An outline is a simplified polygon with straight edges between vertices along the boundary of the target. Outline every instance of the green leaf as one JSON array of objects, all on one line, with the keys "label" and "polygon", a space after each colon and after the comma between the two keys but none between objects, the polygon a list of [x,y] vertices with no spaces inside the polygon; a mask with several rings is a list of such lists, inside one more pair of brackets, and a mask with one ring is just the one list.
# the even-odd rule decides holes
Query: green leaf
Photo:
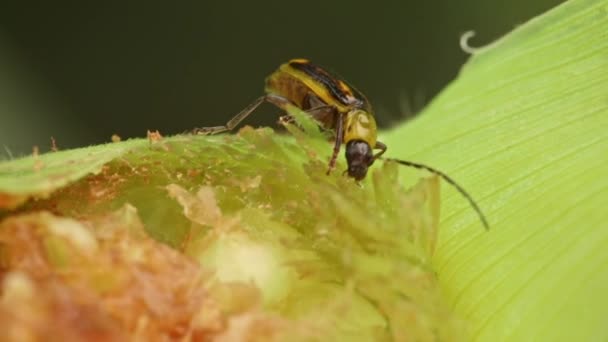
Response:
[{"label": "green leaf", "polygon": [[608,314],[608,295],[605,290],[608,278],[608,226],[605,206],[608,201],[608,59],[608,2],[604,0],[572,0],[518,28],[490,46],[475,53],[453,83],[416,119],[384,135],[390,155],[427,163],[445,171],[463,184],[479,202],[493,226],[488,234],[482,231],[475,215],[458,195],[448,187],[444,187],[439,248],[434,260],[445,292],[457,312],[469,322],[473,339],[487,341],[508,340],[587,341],[608,339],[605,318]]},{"label": "green leaf", "polygon": [[[180,270],[147,263],[139,251],[157,255],[145,238],[119,234],[141,226],[154,238],[175,248],[186,261],[197,260],[204,270],[210,270],[203,279],[188,279],[202,275],[189,269],[187,274],[175,276],[196,285],[195,293],[205,293],[222,314],[217,320],[244,320],[275,327],[266,331],[273,336],[289,336],[290,340],[361,340],[392,339],[425,340],[442,339],[463,340],[462,322],[450,311],[442,297],[430,260],[436,244],[439,183],[436,177],[423,179],[412,189],[396,186],[399,168],[394,163],[376,166],[361,186],[342,174],[346,166],[341,158],[333,175],[326,174],[331,145],[308,116],[293,112],[304,130],[288,125],[291,136],[277,134],[269,129],[254,130],[247,127],[235,135],[159,137],[96,147],[94,168],[77,162],[91,150],[64,151],[12,161],[1,165],[5,196],[33,197],[15,211],[5,210],[0,227],[0,272],[8,272],[30,288],[47,289],[35,280],[37,274],[50,274],[61,280],[61,291],[78,298],[82,288],[73,287],[73,283],[100,284],[101,290],[112,288],[111,293],[130,293],[126,279],[133,276],[132,262],[147,270],[170,269],[178,274]],[[117,258],[109,239],[126,248],[125,262],[111,272],[123,274],[117,278],[103,272],[84,272],[95,259],[111,261]],[[0,305],[0,316],[21,317],[20,310],[39,300],[29,296],[7,306]],[[95,244],[103,246],[85,260],[71,245],[85,235]],[[43,181],[57,169],[68,175],[61,184],[50,187]],[[239,336],[249,334],[237,325],[227,325],[220,333]],[[86,299],[100,302],[96,314],[106,316],[108,296]],[[169,295],[151,290],[147,295],[154,299],[173,298]],[[42,310],[40,317],[50,317],[47,325],[56,326],[52,313]],[[188,314],[210,310],[202,307],[189,307]],[[192,329],[205,322],[188,318]],[[163,283],[166,277],[150,272],[151,277]],[[5,283],[7,293],[20,293]],[[56,299],[55,295],[44,292],[40,297]],[[107,226],[118,237],[103,232]],[[103,230],[95,226],[101,216]],[[81,275],[86,279],[74,280],[71,275]],[[162,289],[164,285],[150,284],[153,289]],[[40,211],[52,211],[57,217]]]},{"label": "green leaf", "polygon": [[[608,201],[608,72],[608,1],[572,0],[526,24],[486,48],[478,49],[454,82],[416,119],[381,136],[389,147],[388,156],[423,162],[446,172],[464,186],[479,203],[490,221],[491,230],[486,233],[466,201],[448,185],[443,188],[439,246],[430,263],[435,244],[435,224],[438,199],[436,177],[423,181],[409,194],[394,183],[412,184],[422,173],[379,163],[361,188],[340,176],[343,160],[330,178],[324,174],[330,147],[307,121],[302,125],[306,133],[290,127],[294,138],[280,137],[269,130],[244,129],[236,136],[204,137],[181,136],[152,141],[140,140],[31,157],[0,164],[0,216],[10,218],[1,241],[9,246],[24,227],[34,226],[52,236],[42,236],[45,256],[65,275],[80,263],[72,261],[71,244],[64,241],[65,222],[48,215],[20,216],[8,209],[18,207],[18,213],[50,210],[59,215],[84,219],[130,206],[128,217],[139,215],[148,234],[186,253],[214,271],[212,297],[231,316],[252,309],[232,298],[240,298],[226,282],[238,282],[259,289],[264,310],[305,325],[290,326],[286,331],[314,331],[333,340],[386,338],[418,340],[462,340],[463,317],[473,340],[607,340],[608,331],[603,324],[608,312],[608,297],[604,290],[608,280],[608,233],[602,208]],[[17,260],[16,270],[22,257],[0,244],[0,261]],[[111,220],[106,224],[115,230],[130,225]],[[87,224],[70,221],[70,225],[86,231]],[[121,281],[107,278],[110,289]],[[0,309],[27,308],[18,303]]]},{"label": "green leaf", "polygon": [[60,189],[89,174],[95,174],[101,171],[103,165],[120,156],[135,147],[145,146],[145,141],[139,140],[131,140],[131,141],[119,144],[110,144],[46,154],[42,156],[34,155],[28,158],[23,158],[8,162],[0,163],[0,209],[17,207],[29,199],[35,197],[41,198],[47,197],[56,190]]}]

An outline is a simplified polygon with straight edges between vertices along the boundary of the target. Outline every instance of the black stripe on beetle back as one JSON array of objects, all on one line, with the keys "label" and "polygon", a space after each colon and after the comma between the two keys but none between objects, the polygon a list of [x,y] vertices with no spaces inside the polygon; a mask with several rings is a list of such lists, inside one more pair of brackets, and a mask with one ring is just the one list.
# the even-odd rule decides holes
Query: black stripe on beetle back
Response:
[{"label": "black stripe on beetle back", "polygon": [[351,94],[345,93],[336,79],[325,70],[308,62],[301,62],[293,61],[288,64],[295,69],[304,73],[316,81],[324,85],[327,90],[331,93],[334,98],[344,105],[350,106],[354,105],[359,107],[363,106],[365,101],[361,99],[358,92],[352,93],[352,87],[348,87]]}]

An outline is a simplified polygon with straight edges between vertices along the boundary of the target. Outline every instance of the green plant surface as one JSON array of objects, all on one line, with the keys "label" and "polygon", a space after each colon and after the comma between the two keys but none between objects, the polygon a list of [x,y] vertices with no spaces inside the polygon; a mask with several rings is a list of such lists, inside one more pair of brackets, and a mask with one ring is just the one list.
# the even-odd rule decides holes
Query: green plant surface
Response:
[{"label": "green plant surface", "polygon": [[487,48],[479,49],[470,59],[454,82],[416,119],[383,135],[390,149],[388,155],[427,163],[443,170],[461,182],[480,203],[492,226],[488,234],[481,230],[474,214],[454,191],[444,186],[443,209],[438,251],[434,259],[445,293],[457,312],[471,324],[473,339],[483,341],[516,341],[531,340],[560,341],[603,341],[608,339],[605,318],[608,312],[608,296],[604,288],[608,282],[608,226],[605,206],[608,201],[608,37],[608,2],[604,0],[572,0],[523,25]]},{"label": "green plant surface", "polygon": [[[290,127],[292,137],[280,136],[269,130],[244,129],[237,135],[209,137],[180,136],[153,140],[138,140],[29,157],[0,164],[0,216],[8,230],[18,232],[24,227],[35,226],[44,231],[42,253],[52,261],[52,267],[69,267],[71,251],[64,238],[78,240],[61,225],[67,222],[47,214],[35,214],[41,210],[68,217],[78,236],[84,236],[90,217],[127,210],[128,223],[135,214],[149,235],[181,251],[215,273],[210,279],[220,284],[207,289],[226,315],[242,319],[255,317],[258,307],[235,302],[241,293],[226,284],[235,282],[258,288],[266,315],[277,314],[300,323],[283,331],[313,331],[336,340],[392,338],[398,340],[464,340],[468,329],[469,339],[482,341],[513,340],[607,340],[608,332],[603,322],[608,312],[608,297],[603,290],[608,282],[608,231],[602,206],[608,202],[608,126],[608,0],[572,0],[523,25],[486,48],[477,49],[460,74],[415,120],[382,134],[381,140],[390,147],[386,155],[425,163],[450,174],[474,196],[489,219],[491,230],[486,232],[465,200],[447,185],[439,198],[436,177],[420,182],[410,194],[394,183],[414,184],[424,173],[378,162],[361,188],[341,175],[343,159],[332,176],[325,176],[325,166],[331,147],[308,121],[301,121],[306,132]],[[439,201],[441,205],[439,245],[434,254]],[[0,248],[0,261],[20,260],[4,248]],[[10,245],[18,235],[4,234],[1,242]],[[28,305],[0,306],[0,318],[4,311]],[[244,303],[255,302],[252,295],[244,295]],[[110,220],[117,228],[130,225]],[[277,319],[263,321],[275,327]]]},{"label": "green plant surface", "polygon": [[105,164],[121,156],[136,147],[146,146],[146,140],[133,140],[126,142],[109,144],[45,154],[44,156],[34,155],[28,158],[21,158],[8,162],[0,163],[0,208],[15,208],[22,204],[29,199],[34,197],[41,198],[49,196],[53,192],[74,182],[90,174],[96,174],[100,172]]},{"label": "green plant surface", "polygon": [[[414,188],[396,187],[399,168],[394,163],[377,166],[361,186],[339,172],[346,167],[342,159],[333,175],[326,174],[331,145],[307,115],[293,111],[304,131],[288,125],[291,136],[277,134],[270,129],[243,128],[238,134],[210,137],[189,135],[124,142],[88,149],[50,153],[2,164],[4,183],[21,182],[26,178],[11,177],[11,170],[27,175],[29,183],[40,172],[52,173],[50,169],[80,168],[78,156],[100,155],[103,165],[81,179],[66,172],[71,178],[49,194],[46,182],[35,183],[17,195],[34,197],[14,210],[5,210],[0,227],[0,272],[6,279],[18,279],[18,285],[43,291],[38,297],[20,297],[21,287],[5,284],[0,292],[21,299],[7,306],[0,305],[0,326],[23,326],[28,335],[39,331],[20,321],[1,317],[45,316],[46,321],[35,326],[63,326],[64,317],[51,311],[54,306],[34,305],[35,314],[28,313],[33,303],[55,301],[57,288],[47,288],[41,273],[60,280],[61,290],[78,299],[84,291],[73,283],[91,284],[105,290],[73,301],[77,303],[99,302],[98,310],[78,318],[86,325],[117,315],[112,304],[130,298],[113,294],[134,293],[123,277],[140,279],[143,268],[156,281],[144,295],[152,314],[172,315],[164,294],[155,292],[167,279],[151,270],[165,270],[170,266],[156,258],[142,258],[141,253],[154,254],[158,247],[142,237],[121,241],[121,231],[144,229],[151,237],[181,252],[181,259],[196,260],[203,271],[169,274],[195,287],[188,291],[207,294],[200,306],[184,308],[188,316],[202,312],[214,318],[211,322],[188,318],[179,331],[219,338],[223,335],[238,336],[230,340],[252,340],[242,336],[261,334],[260,340],[300,340],[304,341],[335,340],[465,340],[462,320],[452,313],[443,299],[430,261],[436,242],[439,200],[438,177],[423,178]],[[136,304],[120,311],[123,320],[102,331],[131,331],[131,339],[144,334],[129,330],[128,312],[142,313]],[[153,319],[145,333],[169,330],[162,321]],[[227,320],[257,322],[250,327],[223,325]],[[100,272],[92,272],[89,265],[99,258]],[[117,276],[106,274],[115,258]],[[52,335],[59,340],[71,332],[61,330]],[[115,150],[113,158],[101,153],[105,148]],[[89,312],[75,303],[70,310]],[[7,199],[16,193],[3,190]],[[108,241],[118,244],[116,253]],[[258,326],[270,327],[257,333]],[[221,307],[219,314],[211,309]],[[102,229],[95,223],[102,220]]]}]

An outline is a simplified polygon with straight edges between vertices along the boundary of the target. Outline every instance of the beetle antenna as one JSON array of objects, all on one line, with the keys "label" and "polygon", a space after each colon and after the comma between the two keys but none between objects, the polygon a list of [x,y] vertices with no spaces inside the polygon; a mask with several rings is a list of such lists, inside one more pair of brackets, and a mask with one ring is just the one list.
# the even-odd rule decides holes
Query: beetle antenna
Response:
[{"label": "beetle antenna", "polygon": [[470,204],[477,213],[485,229],[489,231],[489,225],[485,216],[477,204],[469,193],[453,179],[444,173],[438,170],[423,164],[402,160],[390,158],[383,158],[384,160],[398,163],[405,166],[412,167],[418,169],[422,169],[430,172],[439,176],[454,187],[461,195],[467,199]]}]

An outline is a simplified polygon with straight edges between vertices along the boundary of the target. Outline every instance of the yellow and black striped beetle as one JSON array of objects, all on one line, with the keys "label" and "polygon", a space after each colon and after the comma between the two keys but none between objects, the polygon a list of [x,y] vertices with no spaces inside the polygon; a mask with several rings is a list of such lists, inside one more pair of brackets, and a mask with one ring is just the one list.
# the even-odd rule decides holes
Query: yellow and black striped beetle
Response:
[{"label": "yellow and black striped beetle", "polygon": [[[346,145],[346,157],[348,168],[345,172],[358,181],[364,179],[369,167],[386,152],[388,146],[377,140],[377,128],[371,105],[364,95],[345,82],[305,59],[293,59],[282,65],[266,79],[265,95],[260,97],[236,115],[223,126],[206,127],[196,129],[195,134],[215,134],[232,130],[264,102],[269,102],[285,111],[289,105],[298,107],[313,117],[324,128],[334,131],[334,149],[329,162],[327,175],[335,168],[336,160],[342,144]],[[426,170],[439,176],[453,186],[465,197],[476,212],[485,228],[490,229],[487,221],[480,208],[468,193],[457,183],[443,172],[423,164],[391,158],[381,158],[384,160],[396,162],[402,165]],[[379,150],[375,154],[372,150]]]}]

